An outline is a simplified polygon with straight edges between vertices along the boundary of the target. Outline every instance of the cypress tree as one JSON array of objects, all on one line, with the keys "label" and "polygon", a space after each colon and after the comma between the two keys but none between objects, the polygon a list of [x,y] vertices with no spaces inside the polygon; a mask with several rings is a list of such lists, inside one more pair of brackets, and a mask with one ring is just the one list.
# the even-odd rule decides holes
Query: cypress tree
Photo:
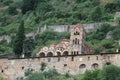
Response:
[{"label": "cypress tree", "polygon": [[23,51],[23,46],[25,38],[25,36],[24,32],[25,34],[24,29],[24,21],[22,21],[18,29],[18,31],[14,40],[13,47],[13,52],[15,53],[16,57],[20,57]]}]

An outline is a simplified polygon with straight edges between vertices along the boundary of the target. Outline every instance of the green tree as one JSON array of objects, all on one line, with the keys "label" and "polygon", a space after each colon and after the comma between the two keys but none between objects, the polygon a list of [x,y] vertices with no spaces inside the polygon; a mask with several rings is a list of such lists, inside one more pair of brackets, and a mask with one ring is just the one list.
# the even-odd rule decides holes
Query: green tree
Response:
[{"label": "green tree", "polygon": [[40,70],[43,71],[44,71],[46,67],[46,63],[44,61],[43,63],[42,61]]},{"label": "green tree", "polygon": [[25,54],[25,57],[30,57],[32,52],[35,47],[36,43],[35,42],[32,38],[29,38],[25,39],[23,46],[24,52],[23,50],[23,54]]},{"label": "green tree", "polygon": [[112,3],[108,3],[104,6],[105,10],[106,11],[110,13],[112,13],[120,10],[120,1],[118,0],[116,1],[115,1]]},{"label": "green tree", "polygon": [[100,70],[96,70],[98,69],[91,71],[89,71],[87,70],[84,75],[82,80],[100,80],[99,76],[100,72]]},{"label": "green tree", "polygon": [[120,79],[119,75],[120,77],[120,68],[116,66],[112,65],[107,65],[109,66],[105,66],[102,71],[101,74],[102,75],[100,80],[119,80]]},{"label": "green tree", "polygon": [[38,36],[40,37],[41,41],[45,46],[46,44],[46,42],[50,40],[57,39],[57,33],[51,30],[47,30],[43,32]]},{"label": "green tree", "polygon": [[27,78],[25,79],[28,80],[47,80],[43,77],[45,76],[41,73],[35,72],[37,73],[34,73]]},{"label": "green tree", "polygon": [[[35,9],[38,5],[38,3],[47,2],[47,0],[23,0],[22,12],[24,15],[27,11],[34,10],[35,10]],[[44,6],[43,4],[42,6]],[[48,6],[48,8],[49,8],[49,7]],[[47,9],[47,8],[46,7],[46,9]]]},{"label": "green tree", "polygon": [[37,3],[35,3],[39,0],[23,0],[22,12],[24,15],[27,11],[34,10]]},{"label": "green tree", "polygon": [[43,72],[43,73],[46,79],[47,78],[51,80],[54,80],[56,76],[60,75],[59,74],[56,69],[50,69],[50,70]]},{"label": "green tree", "polygon": [[15,52],[16,56],[16,57],[20,57],[23,51],[23,46],[25,38],[24,29],[24,22],[22,21],[18,29],[18,31],[14,40],[13,47],[13,52]]},{"label": "green tree", "polygon": [[110,39],[104,39],[101,41],[101,45],[105,48],[108,49],[113,47],[113,45],[114,41]]},{"label": "green tree", "polygon": [[10,15],[14,15],[17,14],[16,7],[12,6],[9,6],[8,8],[8,12]]},{"label": "green tree", "polygon": [[90,15],[90,19],[93,21],[99,22],[100,20],[101,22],[102,15],[102,11],[100,7],[101,6],[97,6],[91,13]]},{"label": "green tree", "polygon": [[93,51],[94,54],[97,54],[101,52],[101,49],[99,48],[95,48]]},{"label": "green tree", "polygon": [[112,35],[115,40],[119,40],[120,38],[120,34],[119,36],[120,32],[120,27],[118,27],[114,29],[112,33]]},{"label": "green tree", "polygon": [[25,76],[28,76],[32,74],[33,73],[33,69],[31,68],[29,68],[25,70]]}]

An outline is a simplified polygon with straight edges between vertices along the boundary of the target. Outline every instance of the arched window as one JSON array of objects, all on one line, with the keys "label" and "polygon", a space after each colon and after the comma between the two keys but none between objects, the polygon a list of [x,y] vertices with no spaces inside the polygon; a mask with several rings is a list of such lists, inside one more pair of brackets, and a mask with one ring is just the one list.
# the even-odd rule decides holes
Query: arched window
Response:
[{"label": "arched window", "polygon": [[74,39],[73,41],[73,45],[75,43]]},{"label": "arched window", "polygon": [[66,56],[69,55],[68,51],[64,51],[63,54],[64,55]]},{"label": "arched window", "polygon": [[53,56],[53,53],[52,52],[48,52],[47,56],[49,57]]},{"label": "arched window", "polygon": [[45,57],[45,53],[43,52],[42,52],[38,55],[41,57]]},{"label": "arched window", "polygon": [[76,51],[74,51],[74,55],[76,55]]},{"label": "arched window", "polygon": [[87,68],[86,67],[86,65],[84,64],[82,64],[78,67],[81,69]]},{"label": "arched window", "polygon": [[73,35],[79,35],[79,32],[77,31],[73,33],[75,34]]},{"label": "arched window", "polygon": [[57,56],[61,56],[61,53],[59,52],[57,52]]},{"label": "arched window", "polygon": [[75,38],[75,44],[77,44],[77,38]]},{"label": "arched window", "polygon": [[79,40],[78,38],[78,43],[76,44],[79,44]]},{"label": "arched window", "polygon": [[71,55],[74,55],[73,51],[72,50]]},{"label": "arched window", "polygon": [[97,63],[93,63],[95,64],[92,64],[92,68],[94,69],[98,68],[99,65]]},{"label": "arched window", "polygon": [[77,56],[79,54],[78,50],[77,52]]},{"label": "arched window", "polygon": [[76,33],[73,34],[76,35]]}]

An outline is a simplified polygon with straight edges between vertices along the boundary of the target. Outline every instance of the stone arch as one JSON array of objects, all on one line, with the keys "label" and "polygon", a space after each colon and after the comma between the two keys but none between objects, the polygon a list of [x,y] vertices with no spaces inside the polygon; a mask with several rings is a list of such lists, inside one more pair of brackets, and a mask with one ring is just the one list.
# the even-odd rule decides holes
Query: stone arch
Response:
[{"label": "stone arch", "polygon": [[61,52],[57,51],[59,52],[55,52],[57,53],[57,56],[61,56]]},{"label": "stone arch", "polygon": [[66,56],[70,54],[69,53],[68,51],[64,51],[63,54],[64,55]]},{"label": "stone arch", "polygon": [[45,53],[43,52],[42,52],[38,55],[41,57],[45,57]]},{"label": "stone arch", "polygon": [[86,67],[86,65],[84,64],[82,64],[78,67],[81,69],[87,68]]},{"label": "stone arch", "polygon": [[94,65],[93,63],[91,67],[94,69],[98,68],[99,67],[98,63],[94,63]]},{"label": "stone arch", "polygon": [[53,54],[52,52],[48,52],[47,55],[48,56],[50,57],[54,55]]},{"label": "stone arch", "polygon": [[106,65],[111,65],[111,63],[110,62],[106,62]]}]

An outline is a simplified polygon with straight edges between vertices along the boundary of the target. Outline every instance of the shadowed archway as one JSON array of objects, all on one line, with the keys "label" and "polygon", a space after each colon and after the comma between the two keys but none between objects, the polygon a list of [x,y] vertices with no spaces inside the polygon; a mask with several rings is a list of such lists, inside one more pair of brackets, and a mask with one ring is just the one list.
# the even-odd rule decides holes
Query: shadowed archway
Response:
[{"label": "shadowed archway", "polygon": [[78,67],[81,69],[87,68],[86,67],[86,65],[84,64],[82,64]]},{"label": "shadowed archway", "polygon": [[68,51],[64,51],[63,54],[65,56],[69,55]]},{"label": "shadowed archway", "polygon": [[94,63],[94,65],[93,63],[91,67],[94,69],[98,68],[100,66],[96,63]]},{"label": "shadowed archway", "polygon": [[52,57],[53,55],[53,53],[52,52],[48,52],[47,55],[48,57]]},{"label": "shadowed archway", "polygon": [[57,52],[57,56],[61,56],[61,53],[59,52]]},{"label": "shadowed archway", "polygon": [[43,52],[42,52],[38,55],[41,57],[45,57],[45,53]]}]

